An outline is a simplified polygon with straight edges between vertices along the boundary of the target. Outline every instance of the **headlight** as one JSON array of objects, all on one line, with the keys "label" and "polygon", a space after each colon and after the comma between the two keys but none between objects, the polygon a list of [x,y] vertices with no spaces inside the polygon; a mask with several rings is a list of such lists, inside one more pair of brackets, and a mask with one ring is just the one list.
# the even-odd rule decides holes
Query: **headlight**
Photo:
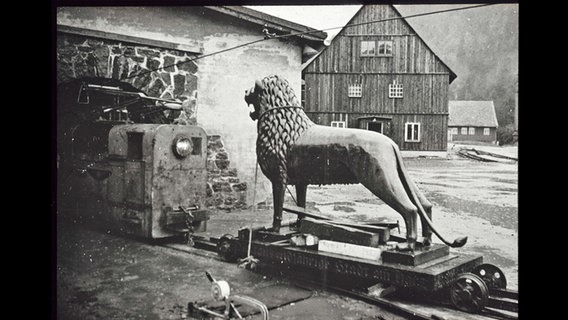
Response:
[{"label": "headlight", "polygon": [[175,155],[180,158],[184,158],[188,156],[192,152],[193,148],[191,140],[187,137],[183,136],[179,136],[174,139],[173,146],[172,145],[173,149]]}]

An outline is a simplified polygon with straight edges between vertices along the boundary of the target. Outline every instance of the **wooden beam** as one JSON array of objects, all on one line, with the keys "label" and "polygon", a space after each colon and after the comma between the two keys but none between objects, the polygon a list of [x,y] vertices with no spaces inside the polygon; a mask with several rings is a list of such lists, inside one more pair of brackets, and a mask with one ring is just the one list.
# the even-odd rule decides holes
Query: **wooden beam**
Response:
[{"label": "wooden beam", "polygon": [[354,228],[338,225],[325,221],[308,218],[304,218],[300,223],[300,233],[315,235],[320,239],[337,241],[372,247],[378,247],[379,243],[379,234],[361,230]]},{"label": "wooden beam", "polygon": [[90,29],[63,25],[57,25],[57,32],[67,33],[110,40],[139,44],[155,47],[176,50],[190,53],[199,54],[203,53],[203,47],[200,45],[195,45],[171,42],[167,41],[151,39],[128,35],[109,32]]},{"label": "wooden beam", "polygon": [[327,217],[322,216],[314,213],[302,207],[294,206],[289,206],[287,207],[283,207],[283,211],[295,214],[302,218],[305,217],[311,218],[319,220],[323,220],[335,225],[339,225],[378,234],[379,236],[379,242],[383,244],[390,240],[390,229],[398,226],[398,223],[392,222],[385,222],[383,223],[379,222],[375,223],[365,222],[354,223],[335,221]]},{"label": "wooden beam", "polygon": [[357,72],[339,71],[335,72],[335,71],[331,72],[331,71],[327,72],[315,71],[305,71],[304,74],[318,74],[341,75],[449,75],[449,72]]},{"label": "wooden beam", "polygon": [[[412,115],[433,116],[448,116],[449,114],[448,112],[432,113],[409,112],[408,112],[380,112],[381,115]],[[340,112],[334,111],[305,111],[306,114],[331,114],[338,113]],[[369,114],[369,112],[351,112],[346,111],[340,113],[347,114],[355,115],[358,114]]]},{"label": "wooden beam", "polygon": [[374,37],[378,38],[387,37],[393,37],[414,36],[418,36],[415,34],[400,34],[402,33],[395,34],[370,34],[367,33],[363,34],[344,34],[340,36],[351,37]]},{"label": "wooden beam", "polygon": [[344,255],[358,258],[377,261],[380,259],[382,251],[381,249],[371,247],[352,244],[341,242],[326,240],[320,240],[318,244],[318,251],[331,253]]},{"label": "wooden beam", "polygon": [[369,232],[378,234],[379,236],[379,243],[384,244],[390,239],[390,228],[382,226],[369,225],[349,223],[331,222],[332,224],[337,225],[353,228]]},{"label": "wooden beam", "polygon": [[312,212],[307,212],[309,211],[305,208],[291,205],[293,206],[283,207],[283,211],[284,211],[298,215],[300,217],[308,217],[320,220],[330,220],[332,219],[322,216],[318,215]]}]

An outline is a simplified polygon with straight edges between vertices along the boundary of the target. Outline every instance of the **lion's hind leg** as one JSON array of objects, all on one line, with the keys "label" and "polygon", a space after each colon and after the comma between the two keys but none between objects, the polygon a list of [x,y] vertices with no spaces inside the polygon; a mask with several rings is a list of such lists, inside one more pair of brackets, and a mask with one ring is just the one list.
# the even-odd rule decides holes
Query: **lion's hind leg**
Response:
[{"label": "lion's hind leg", "polygon": [[306,204],[307,189],[308,185],[306,184],[297,184],[295,185],[296,193],[296,202],[297,206],[305,208]]},{"label": "lion's hind leg", "polygon": [[[416,195],[417,195],[421,205],[423,208],[425,214],[430,221],[432,221],[432,205],[430,201],[426,199],[423,193],[418,189],[414,183],[411,183],[412,187],[415,191]],[[423,244],[428,247],[432,242],[432,231],[424,217],[420,216],[422,233],[423,239]]]},{"label": "lion's hind leg", "polygon": [[423,239],[423,244],[428,247],[432,242],[432,234],[433,232],[426,220],[426,218],[432,221],[432,205],[431,203],[418,188],[414,182],[406,177],[408,186],[409,186],[417,197],[419,202],[421,206],[424,210],[425,217],[419,214],[421,222],[421,226]]},{"label": "lion's hind leg", "polygon": [[375,174],[368,174],[362,173],[358,180],[375,195],[396,211],[402,216],[406,226],[407,249],[414,250],[417,237],[417,224],[418,208],[413,204],[406,191],[399,177],[396,169],[394,170],[375,170]]}]

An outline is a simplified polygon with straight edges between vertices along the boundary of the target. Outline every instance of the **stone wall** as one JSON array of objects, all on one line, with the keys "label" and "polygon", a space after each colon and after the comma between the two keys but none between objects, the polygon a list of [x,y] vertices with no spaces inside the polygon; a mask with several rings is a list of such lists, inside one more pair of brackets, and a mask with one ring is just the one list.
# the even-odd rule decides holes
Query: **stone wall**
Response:
[{"label": "stone wall", "polygon": [[239,179],[235,168],[230,168],[230,163],[229,156],[219,135],[209,135],[208,140],[207,167],[208,172],[207,193],[207,201],[206,205],[210,208],[214,207],[220,209],[238,209],[246,207],[247,189],[247,184]]},{"label": "stone wall", "polygon": [[[98,76],[117,79],[121,79],[144,91],[150,96],[172,99],[178,99],[183,101],[183,110],[176,122],[180,124],[197,124],[197,118],[198,66],[190,60],[193,56],[185,52],[151,47],[135,44],[96,38],[59,32],[57,36],[57,84],[73,78]],[[236,169],[230,167],[229,156],[219,135],[211,135],[209,139],[207,168],[208,172],[207,194],[206,205],[210,208],[216,208],[229,210],[243,207],[246,202],[246,183],[239,182]]]},{"label": "stone wall", "polygon": [[[160,49],[146,46],[64,33],[57,33],[57,84],[72,78],[89,77],[97,76],[122,80],[145,92],[150,96],[183,101],[183,110],[180,121],[189,124],[195,124],[198,79],[196,74],[198,70],[197,64],[190,60],[193,56],[181,51]],[[171,66],[177,63],[183,63],[177,66]]]}]

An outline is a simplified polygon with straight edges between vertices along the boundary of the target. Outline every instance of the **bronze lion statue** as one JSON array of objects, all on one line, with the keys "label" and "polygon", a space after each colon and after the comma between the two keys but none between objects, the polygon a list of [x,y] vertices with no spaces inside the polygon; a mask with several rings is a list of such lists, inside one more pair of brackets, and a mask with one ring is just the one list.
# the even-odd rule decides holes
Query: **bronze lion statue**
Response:
[{"label": "bronze lion statue", "polygon": [[271,75],[261,80],[257,80],[252,88],[245,91],[245,102],[255,108],[249,115],[254,120],[258,120],[257,127],[258,134],[256,148],[258,163],[263,173],[272,183],[274,206],[272,231],[279,231],[281,226],[283,202],[286,185],[295,185],[298,205],[305,208],[307,186],[311,184],[360,183],[395,210],[402,215],[406,226],[407,249],[414,250],[417,238],[417,215],[421,218],[423,243],[429,246],[433,232],[446,244],[452,247],[461,247],[466,243],[467,237],[458,238],[451,243],[445,240],[434,227],[431,220],[431,204],[424,196],[410,178],[404,166],[399,148],[390,138],[377,132],[350,128],[334,128],[315,124],[308,118],[288,82],[277,75]]}]

